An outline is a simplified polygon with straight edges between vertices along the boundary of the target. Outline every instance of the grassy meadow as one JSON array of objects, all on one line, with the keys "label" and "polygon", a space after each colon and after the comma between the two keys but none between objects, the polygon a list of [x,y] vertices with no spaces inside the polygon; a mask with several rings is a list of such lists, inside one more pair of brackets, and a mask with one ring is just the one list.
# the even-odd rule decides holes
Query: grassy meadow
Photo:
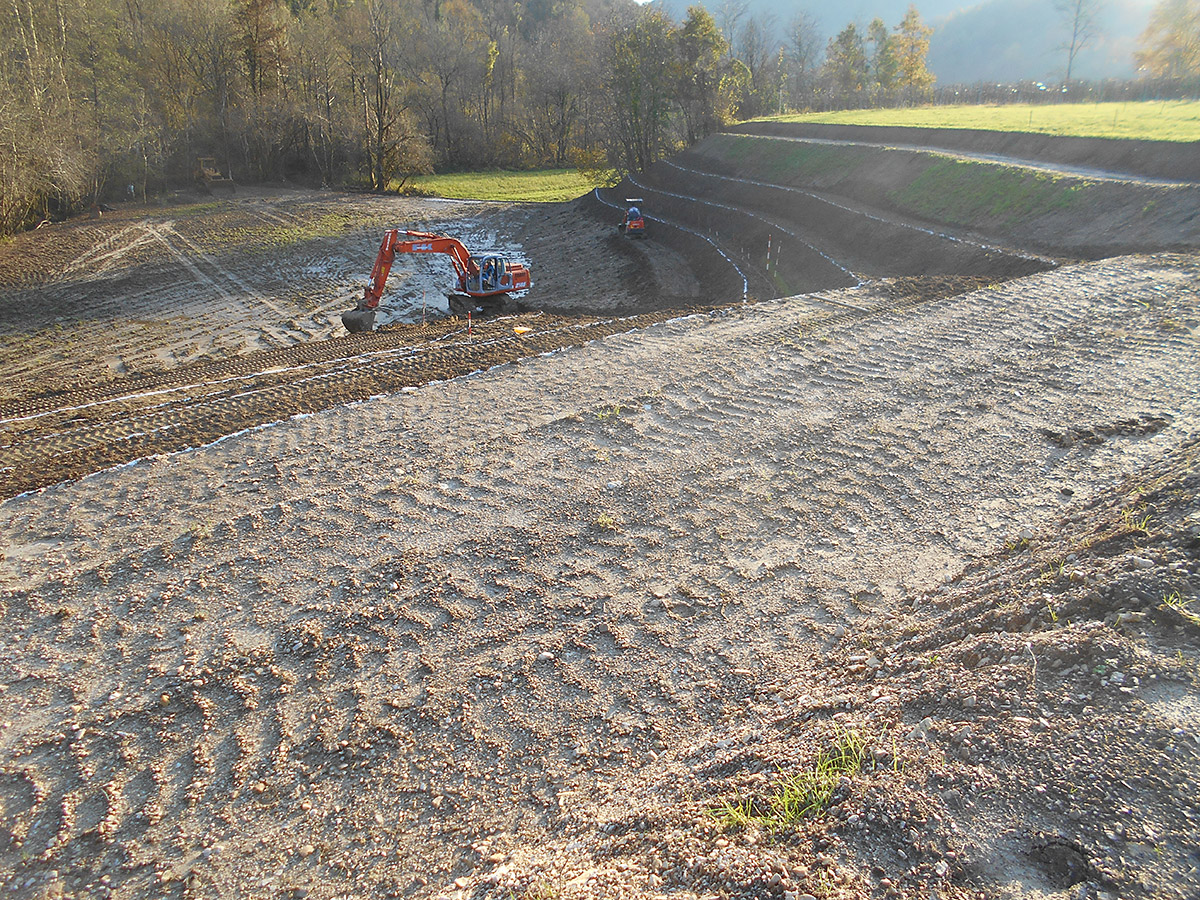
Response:
[{"label": "grassy meadow", "polygon": [[999,106],[933,106],[910,108],[851,110],[778,116],[755,120],[855,125],[969,129],[995,131],[1041,133],[1051,135],[1188,142],[1200,140],[1200,101],[1147,101],[1042,105],[1018,104]]},{"label": "grassy meadow", "polygon": [[415,193],[446,198],[518,202],[558,202],[572,200],[592,190],[596,185],[593,180],[574,169],[552,169],[522,172],[494,171],[418,176],[409,180],[404,187]]}]

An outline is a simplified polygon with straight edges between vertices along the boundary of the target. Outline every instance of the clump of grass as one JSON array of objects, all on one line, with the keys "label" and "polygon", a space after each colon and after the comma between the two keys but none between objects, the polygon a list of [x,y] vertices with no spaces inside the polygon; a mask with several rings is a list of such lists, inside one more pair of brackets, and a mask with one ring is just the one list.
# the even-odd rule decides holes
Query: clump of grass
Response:
[{"label": "clump of grass", "polygon": [[611,417],[619,417],[622,412],[622,408],[620,404],[615,404],[596,414],[598,419],[604,420]]},{"label": "clump of grass", "polygon": [[859,772],[867,755],[867,741],[858,731],[839,727],[830,746],[821,750],[811,769],[784,777],[765,804],[757,804],[750,799],[727,802],[713,813],[725,829],[745,828],[754,825],[769,831],[776,831],[795,824],[810,816],[818,815],[830,805],[834,792],[842,778]]},{"label": "clump of grass", "polygon": [[1196,627],[1200,627],[1200,614],[1190,608],[1195,598],[1184,599],[1178,590],[1163,597],[1162,607],[1172,610]]},{"label": "clump of grass", "polygon": [[1130,531],[1149,535],[1149,530],[1148,526],[1153,516],[1146,511],[1144,506],[1135,509],[1127,508],[1122,510],[1122,520],[1126,527]]},{"label": "clump of grass", "polygon": [[603,530],[616,532],[620,530],[620,526],[616,518],[607,513],[601,513],[597,518],[596,522],[597,526]]}]

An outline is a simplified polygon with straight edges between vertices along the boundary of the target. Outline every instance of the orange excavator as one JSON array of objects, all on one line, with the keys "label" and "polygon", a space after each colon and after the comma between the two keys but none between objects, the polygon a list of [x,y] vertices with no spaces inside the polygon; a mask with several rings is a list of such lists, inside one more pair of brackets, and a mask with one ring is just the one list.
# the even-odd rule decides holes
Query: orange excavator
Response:
[{"label": "orange excavator", "polygon": [[395,256],[401,253],[444,253],[450,257],[457,276],[457,291],[450,296],[452,310],[463,305],[463,298],[503,300],[508,293],[530,289],[531,283],[528,267],[497,255],[474,257],[460,241],[449,236],[413,231],[400,232],[394,229],[385,233],[369,281],[355,310],[341,314],[343,325],[351,334],[373,330],[376,312]]}]

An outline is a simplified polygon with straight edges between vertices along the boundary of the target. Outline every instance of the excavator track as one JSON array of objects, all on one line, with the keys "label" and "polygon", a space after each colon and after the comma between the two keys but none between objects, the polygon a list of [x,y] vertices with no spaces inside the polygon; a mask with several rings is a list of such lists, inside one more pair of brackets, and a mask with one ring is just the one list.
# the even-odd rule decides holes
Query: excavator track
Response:
[{"label": "excavator track", "polygon": [[452,378],[666,320],[692,311],[669,310],[627,317],[584,318],[535,315],[490,318],[470,323],[453,318],[426,326],[407,325],[180,367],[159,373],[43,395],[25,396],[0,407],[0,497],[4,498],[149,456],[200,446],[239,431],[409,387]]},{"label": "excavator track", "polygon": [[[573,317],[533,314],[488,318],[469,323],[456,317],[425,325],[396,325],[377,331],[183,366],[158,373],[42,395],[30,395],[0,406],[0,499],[10,497],[143,458],[204,445],[245,430],[375,396],[461,376],[688,315],[736,314],[744,304],[664,310],[621,317]],[[857,297],[853,305],[825,295],[794,299],[811,304],[814,312],[808,326],[834,326],[870,315],[897,310],[948,294],[947,290],[877,291],[867,306]]]}]

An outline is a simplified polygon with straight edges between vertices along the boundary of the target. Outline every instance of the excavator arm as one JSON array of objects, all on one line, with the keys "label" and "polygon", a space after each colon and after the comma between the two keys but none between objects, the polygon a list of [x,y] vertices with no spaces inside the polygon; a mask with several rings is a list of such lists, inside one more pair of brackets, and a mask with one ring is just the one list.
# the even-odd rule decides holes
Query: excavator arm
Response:
[{"label": "excavator arm", "polygon": [[481,265],[458,239],[443,235],[414,231],[401,232],[394,229],[385,233],[369,281],[355,310],[342,314],[343,325],[352,333],[369,331],[374,327],[375,311],[379,304],[396,255],[400,253],[442,253],[449,256],[457,276],[456,292],[477,298],[492,297],[514,291],[526,290],[532,285],[526,266],[495,256],[484,257]]},{"label": "excavator arm", "polygon": [[400,253],[443,253],[449,255],[461,285],[479,272],[479,268],[464,245],[455,238],[423,232],[407,231],[403,240],[399,231],[394,229],[386,233],[381,243],[370,279],[365,289],[361,308],[373,310],[377,307],[396,255]]}]

